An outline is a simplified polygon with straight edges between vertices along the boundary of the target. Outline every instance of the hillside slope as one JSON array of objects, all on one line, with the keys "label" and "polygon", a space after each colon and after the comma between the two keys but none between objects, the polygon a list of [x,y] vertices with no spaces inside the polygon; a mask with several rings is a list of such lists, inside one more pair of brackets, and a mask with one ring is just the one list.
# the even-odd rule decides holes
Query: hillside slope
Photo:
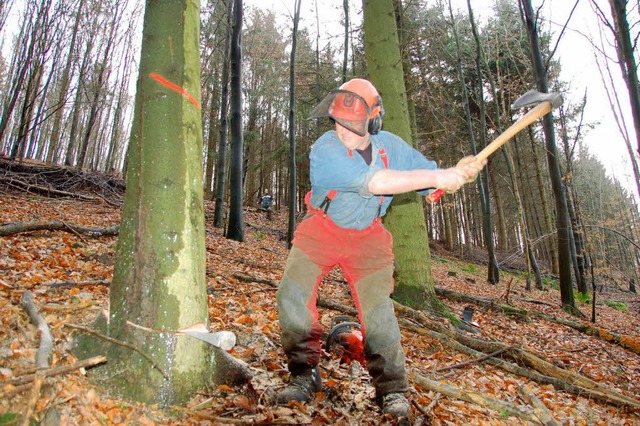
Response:
[{"label": "hillside slope", "polygon": [[[256,374],[249,384],[236,387],[222,385],[195,395],[188,406],[167,410],[119,400],[116,396],[105,394],[92,379],[91,369],[47,377],[40,388],[13,383],[32,371],[40,336],[19,303],[24,290],[31,290],[53,337],[52,367],[76,362],[68,348],[77,332],[64,324],[88,326],[100,311],[108,307],[108,287],[113,271],[116,236],[90,237],[67,231],[36,231],[0,237],[0,383],[0,411],[7,418],[17,419],[30,409],[37,420],[57,413],[62,424],[297,424],[314,422],[328,424],[380,424],[380,412],[372,401],[373,391],[366,369],[356,363],[347,366],[326,355],[320,364],[326,387],[312,403],[283,408],[273,405],[273,397],[287,375],[279,338],[274,286],[280,279],[288,253],[284,241],[287,220],[284,212],[277,212],[271,222],[254,208],[245,209],[246,240],[243,244],[225,239],[221,231],[210,226],[214,206],[207,202],[207,276],[212,328],[232,330],[238,335],[238,345],[230,353],[248,363]],[[411,373],[530,409],[527,401],[518,391],[524,384],[542,401],[561,425],[621,424],[640,424],[640,412],[577,396],[504,371],[456,351],[437,340],[403,328],[403,341]],[[475,304],[476,337],[502,342],[531,352],[557,366],[576,372],[640,402],[640,355],[538,316],[515,317]],[[485,298],[504,304],[574,321],[560,309],[557,290],[525,292],[523,279],[503,272],[500,285],[487,284],[485,266],[459,260],[437,247],[434,254],[433,271],[438,287]],[[106,227],[119,224],[119,208],[105,202],[67,198],[49,198],[6,188],[0,198],[0,225],[10,222],[57,221],[89,227]],[[524,423],[518,418],[425,389],[413,381],[410,395],[416,424],[514,424]],[[640,338],[640,296],[621,291],[612,282],[598,296],[598,325],[612,332]],[[347,287],[337,269],[323,281],[319,295],[341,305],[352,306]],[[320,306],[320,320],[327,328],[339,311]],[[442,299],[458,318],[469,303]],[[623,301],[630,310],[620,311],[606,305],[604,301]],[[579,305],[586,315],[590,305]]]}]

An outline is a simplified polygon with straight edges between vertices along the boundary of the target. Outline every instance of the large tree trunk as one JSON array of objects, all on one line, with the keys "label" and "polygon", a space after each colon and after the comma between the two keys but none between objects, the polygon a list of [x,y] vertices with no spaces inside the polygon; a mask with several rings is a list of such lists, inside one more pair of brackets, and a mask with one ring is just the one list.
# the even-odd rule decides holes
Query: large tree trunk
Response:
[{"label": "large tree trunk", "polygon": [[[108,351],[110,375],[106,384],[125,396],[145,402],[170,405],[187,400],[208,379],[209,357],[208,346],[198,340],[171,333],[197,323],[208,324],[205,266],[204,221],[202,190],[202,141],[200,105],[199,18],[199,2],[193,0],[158,2],[149,0],[146,5],[136,103],[128,156],[127,188],[110,299],[108,335],[146,352],[156,362],[156,367],[139,353],[120,346],[111,346]],[[132,324],[156,330],[152,332],[131,326]]]},{"label": "large tree trunk", "polygon": [[[385,104],[385,128],[401,137],[409,143],[415,143],[411,136],[404,76],[395,19],[393,0],[363,0],[365,50],[370,79],[375,86],[379,88]],[[420,197],[416,192],[396,195],[385,218],[385,225],[394,236],[394,250],[397,264],[394,297],[402,303],[414,306],[430,305],[442,309],[435,295],[425,220]]]}]

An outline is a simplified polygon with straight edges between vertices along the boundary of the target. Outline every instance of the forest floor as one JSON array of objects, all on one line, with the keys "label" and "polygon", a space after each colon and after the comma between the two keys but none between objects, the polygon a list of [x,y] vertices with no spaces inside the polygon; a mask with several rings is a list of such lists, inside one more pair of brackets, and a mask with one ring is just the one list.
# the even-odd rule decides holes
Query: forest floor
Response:
[{"label": "forest floor", "polygon": [[[279,210],[269,222],[263,213],[253,208],[245,208],[245,241],[241,243],[225,239],[221,230],[212,227],[213,204],[206,202],[207,279],[211,326],[236,332],[239,344],[229,353],[247,363],[255,374],[248,384],[237,387],[222,385],[195,395],[187,406],[162,408],[123,400],[104,391],[93,379],[91,368],[46,377],[41,387],[16,382],[34,371],[34,357],[39,345],[39,333],[20,304],[21,295],[29,289],[53,337],[52,368],[77,362],[69,348],[78,331],[65,325],[89,326],[101,310],[107,309],[117,236],[91,237],[64,231],[35,231],[0,237],[0,424],[21,424],[25,412],[43,424],[84,425],[306,424],[373,425],[383,422],[366,369],[356,362],[346,366],[327,354],[320,363],[325,387],[311,403],[279,408],[272,399],[287,375],[280,339],[273,284],[279,281],[286,262],[286,213]],[[526,379],[456,352],[438,341],[403,328],[402,334],[408,369],[425,377],[530,409],[517,389],[526,384],[562,425],[640,425],[640,410],[616,406],[569,393]],[[587,377],[632,398],[640,399],[640,354],[533,315],[525,321],[476,305],[474,317],[479,338],[521,347],[554,364]],[[503,271],[499,285],[486,283],[486,264],[462,260],[436,245],[432,247],[432,270],[438,287],[574,321],[559,306],[560,296],[557,289],[525,291],[523,279]],[[34,195],[5,186],[0,191],[0,222],[55,221],[91,227],[105,227],[119,224],[120,209],[105,202]],[[412,381],[409,395],[415,424],[511,425],[528,424],[521,419],[426,389]],[[610,280],[598,291],[597,324],[614,333],[640,337],[640,296],[626,291],[627,284]],[[319,295],[346,306],[353,306],[342,277],[336,269],[322,283]],[[327,329],[339,311],[320,307],[320,320]],[[440,298],[458,318],[468,304]],[[629,311],[618,310],[606,305],[608,301],[623,302]],[[581,311],[590,316],[591,305],[577,302]],[[461,368],[445,368],[467,362]]]}]

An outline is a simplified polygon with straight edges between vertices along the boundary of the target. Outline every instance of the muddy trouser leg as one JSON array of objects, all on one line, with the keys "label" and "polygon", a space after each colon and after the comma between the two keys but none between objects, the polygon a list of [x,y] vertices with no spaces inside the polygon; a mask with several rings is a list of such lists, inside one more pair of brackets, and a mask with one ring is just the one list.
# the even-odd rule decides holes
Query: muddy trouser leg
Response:
[{"label": "muddy trouser leg", "polygon": [[390,295],[393,291],[393,269],[392,238],[389,232],[380,224],[374,224],[359,242],[355,239],[351,249],[356,255],[350,257],[348,262],[341,264],[346,277],[350,284],[363,329],[367,366],[373,381],[377,399],[391,392],[405,392],[408,388],[405,364],[405,356],[401,343],[400,331]]},{"label": "muddy trouser leg", "polygon": [[299,374],[318,364],[321,356],[321,345],[322,327],[318,320],[318,315],[316,304],[318,286],[323,276],[332,269],[335,262],[331,262],[331,253],[327,254],[328,234],[322,231],[322,218],[311,217],[302,222],[296,231],[296,237],[289,255],[283,277],[276,295],[281,331],[282,344],[287,357],[289,371],[294,375]]}]

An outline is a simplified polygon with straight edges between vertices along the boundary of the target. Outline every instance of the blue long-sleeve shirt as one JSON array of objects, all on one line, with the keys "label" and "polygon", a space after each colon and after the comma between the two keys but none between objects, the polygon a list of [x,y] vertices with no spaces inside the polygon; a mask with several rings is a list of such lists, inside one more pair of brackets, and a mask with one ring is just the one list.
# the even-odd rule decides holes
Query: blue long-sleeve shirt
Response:
[{"label": "blue long-sleeve shirt", "polygon": [[[379,152],[382,147],[387,156],[389,169],[402,171],[423,169],[436,170],[438,165],[425,157],[401,138],[391,133],[383,131],[371,136],[372,158],[369,166],[358,152],[351,151],[342,144],[335,131],[331,130],[322,135],[312,147],[310,154],[310,174],[312,190],[311,205],[318,209],[330,190],[338,191],[330,204],[328,214],[339,227],[362,230],[371,225],[378,215],[384,216],[392,199],[393,195],[384,195],[382,204],[380,194],[374,195],[368,190],[368,183],[375,172],[386,168]],[[417,191],[422,195],[426,195],[433,191],[433,187]]]}]

